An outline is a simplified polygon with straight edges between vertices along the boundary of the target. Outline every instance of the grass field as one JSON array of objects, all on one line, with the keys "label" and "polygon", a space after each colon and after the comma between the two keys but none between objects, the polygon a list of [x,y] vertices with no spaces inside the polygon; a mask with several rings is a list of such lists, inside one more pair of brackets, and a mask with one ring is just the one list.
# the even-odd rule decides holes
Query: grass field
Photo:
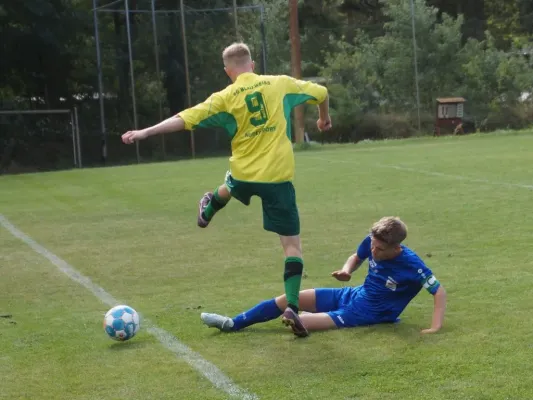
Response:
[{"label": "grass field", "polygon": [[[297,176],[295,182],[301,216],[306,275],[302,288],[342,286],[329,273],[340,267],[363,238],[372,223],[384,215],[398,215],[409,225],[407,244],[421,255],[448,291],[448,308],[443,331],[431,336],[420,336],[420,330],[430,326],[433,301],[430,295],[422,291],[404,312],[401,324],[316,333],[303,340],[296,339],[277,320],[232,334],[221,334],[200,324],[199,313],[205,311],[234,315],[283,291],[283,257],[277,237],[262,230],[260,202],[254,199],[250,208],[232,201],[205,231],[195,227],[198,197],[221,182],[227,167],[226,158],[0,177],[0,213],[24,233],[172,335],[220,369],[236,385],[261,399],[329,399],[364,400],[391,399],[533,399],[531,368],[533,336],[529,321],[533,299],[533,132],[501,133],[494,134],[405,140],[321,148],[297,153]],[[116,343],[107,338],[102,328],[102,316],[109,307],[20,240],[0,226],[0,312],[13,317],[0,319],[0,399],[225,399],[231,397],[158,342],[145,328],[130,342]],[[349,284],[361,284],[367,267],[366,263]]]}]

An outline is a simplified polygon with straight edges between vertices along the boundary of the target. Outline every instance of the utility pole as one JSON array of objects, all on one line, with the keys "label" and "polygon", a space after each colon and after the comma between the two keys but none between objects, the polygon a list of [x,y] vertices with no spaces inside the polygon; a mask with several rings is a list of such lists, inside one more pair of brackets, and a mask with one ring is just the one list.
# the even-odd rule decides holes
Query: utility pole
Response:
[{"label": "utility pole", "polygon": [[[290,29],[291,51],[291,64],[292,76],[298,79],[301,79],[301,59],[300,40],[298,18],[298,0],[289,0],[290,14]],[[301,143],[304,141],[304,123],[303,104],[294,108],[295,124],[295,143]]]},{"label": "utility pole", "polygon": [[[188,54],[186,34],[185,19],[185,9],[184,0],[180,0],[180,11],[181,23],[182,41],[184,52],[185,73],[186,81],[187,103],[188,107],[192,106],[189,67]],[[191,130],[190,134],[190,138],[191,154],[194,160],[196,152],[195,147],[195,143],[194,130]]]},{"label": "utility pole", "polygon": [[419,83],[418,69],[417,52],[415,18],[414,1],[410,0],[411,11],[412,31],[412,38],[414,54],[414,69],[415,79],[416,95],[418,122],[418,130],[420,133],[421,129],[420,104]]}]

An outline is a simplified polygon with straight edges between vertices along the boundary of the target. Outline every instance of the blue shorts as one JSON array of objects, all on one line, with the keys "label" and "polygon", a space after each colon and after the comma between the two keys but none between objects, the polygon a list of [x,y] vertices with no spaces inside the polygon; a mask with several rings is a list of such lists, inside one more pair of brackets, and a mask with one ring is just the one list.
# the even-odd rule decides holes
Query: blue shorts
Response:
[{"label": "blue shorts", "polygon": [[362,286],[356,287],[332,288],[321,288],[315,289],[316,303],[316,312],[328,314],[335,323],[338,328],[353,327],[359,326],[372,325],[392,321],[386,321],[366,315],[365,310],[365,305],[357,299],[359,290],[360,291]]}]

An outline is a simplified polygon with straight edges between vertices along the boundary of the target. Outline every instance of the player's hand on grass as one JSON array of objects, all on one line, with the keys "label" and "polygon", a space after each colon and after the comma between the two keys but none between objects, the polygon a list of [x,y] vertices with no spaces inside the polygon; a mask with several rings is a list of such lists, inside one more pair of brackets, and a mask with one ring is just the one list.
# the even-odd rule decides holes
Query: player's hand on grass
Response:
[{"label": "player's hand on grass", "polygon": [[321,118],[317,120],[317,126],[320,131],[326,131],[331,129],[332,128],[332,124],[331,119],[329,116],[325,118]]},{"label": "player's hand on grass", "polygon": [[423,334],[433,334],[439,331],[439,329],[437,328],[428,328],[430,329],[425,329],[420,332]]},{"label": "player's hand on grass", "polygon": [[349,281],[351,278],[351,274],[347,272],[342,270],[337,270],[339,271],[334,271],[331,275],[335,278],[340,281]]},{"label": "player's hand on grass", "polygon": [[134,131],[129,131],[122,135],[122,139],[123,143],[127,144],[131,144],[137,141],[145,139],[148,135],[146,130],[136,130]]}]

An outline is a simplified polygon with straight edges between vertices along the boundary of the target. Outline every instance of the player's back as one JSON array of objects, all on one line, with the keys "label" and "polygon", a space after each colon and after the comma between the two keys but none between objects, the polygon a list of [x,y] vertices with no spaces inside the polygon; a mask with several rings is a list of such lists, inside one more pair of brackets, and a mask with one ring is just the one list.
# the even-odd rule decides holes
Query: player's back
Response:
[{"label": "player's back", "polygon": [[290,117],[292,108],[303,103],[321,103],[327,95],[327,91],[324,87],[308,82],[300,81],[285,75],[276,76],[262,75],[257,75],[253,73],[245,73],[240,75],[235,82],[219,93],[223,97],[227,113],[233,117],[236,127],[234,134],[231,140],[232,156],[230,160],[232,176],[238,180],[258,182],[275,182],[292,181],[294,174],[294,159],[291,138],[291,124]]}]

